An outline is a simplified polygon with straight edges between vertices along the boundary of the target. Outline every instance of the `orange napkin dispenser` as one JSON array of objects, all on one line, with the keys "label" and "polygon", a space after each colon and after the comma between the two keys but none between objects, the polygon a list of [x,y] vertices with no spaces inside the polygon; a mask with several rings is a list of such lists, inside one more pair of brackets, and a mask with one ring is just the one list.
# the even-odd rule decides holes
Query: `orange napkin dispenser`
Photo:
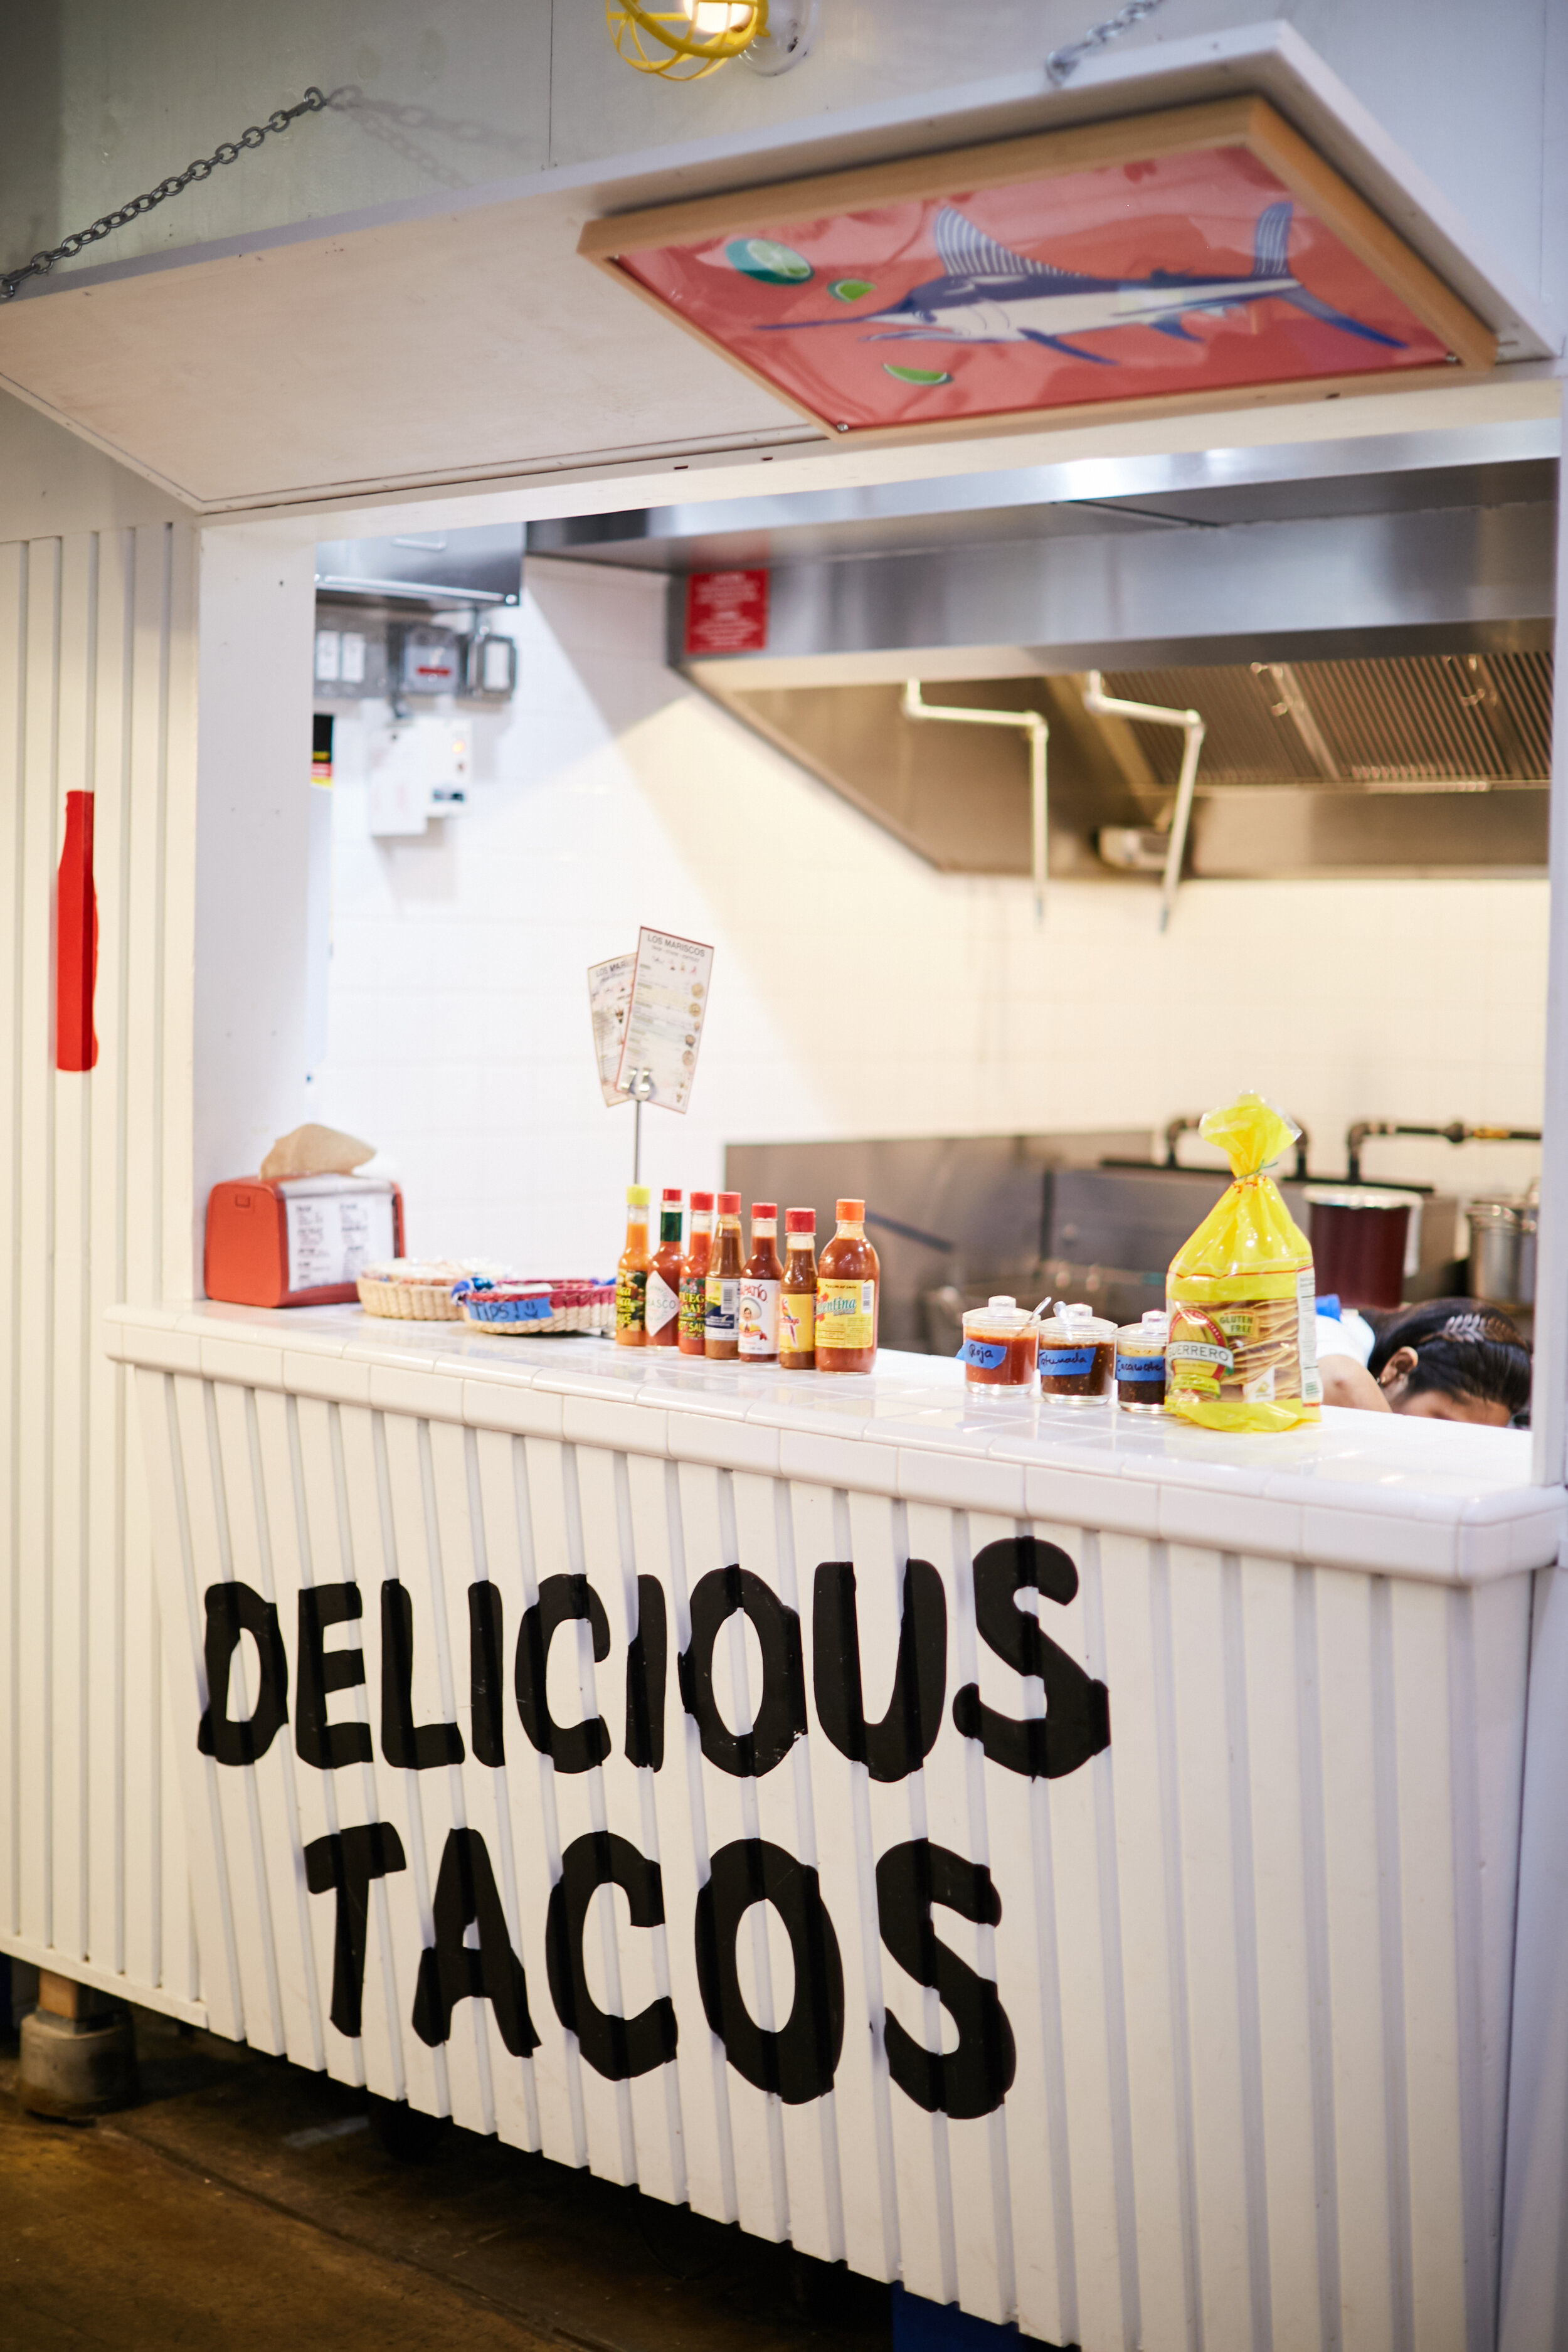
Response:
[{"label": "orange napkin dispenser", "polygon": [[204,1285],[209,1299],[270,1308],[355,1302],[358,1297],[356,1278],[362,1266],[405,1255],[403,1201],[400,1187],[386,1180],[347,1176],[318,1176],[270,1181],[250,1177],[219,1182],[209,1194],[204,1251]]}]

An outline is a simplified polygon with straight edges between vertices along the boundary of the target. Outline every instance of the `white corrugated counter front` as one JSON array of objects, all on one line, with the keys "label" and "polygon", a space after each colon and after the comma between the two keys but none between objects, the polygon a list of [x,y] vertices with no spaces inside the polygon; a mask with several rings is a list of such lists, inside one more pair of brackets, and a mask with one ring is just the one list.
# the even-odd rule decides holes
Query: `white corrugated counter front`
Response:
[{"label": "white corrugated counter front", "polygon": [[1529,1438],[1513,1433],[1344,1412],[1283,1437],[1237,1440],[1093,1409],[973,1410],[954,1364],[887,1354],[870,1378],[805,1376],[321,1310],[276,1314],[212,1306],[115,1312],[110,1352],[135,1366],[206,2013],[217,2029],[525,2146],[1084,2352],[1220,2345],[1486,2347],[1493,2323],[1531,1575],[1558,1557],[1563,1493],[1529,1486]]}]

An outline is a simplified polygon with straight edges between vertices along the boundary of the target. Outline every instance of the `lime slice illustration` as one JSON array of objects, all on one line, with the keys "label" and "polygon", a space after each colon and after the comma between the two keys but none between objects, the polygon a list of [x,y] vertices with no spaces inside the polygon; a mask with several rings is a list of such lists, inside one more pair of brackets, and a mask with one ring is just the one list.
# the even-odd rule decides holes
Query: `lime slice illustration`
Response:
[{"label": "lime slice illustration", "polygon": [[801,284],[810,279],[813,274],[811,266],[801,254],[781,243],[761,237],[733,239],[726,247],[727,257],[738,271],[759,282],[780,284]]},{"label": "lime slice illustration", "polygon": [[828,289],[834,299],[846,302],[856,301],[875,291],[874,283],[858,278],[846,278],[834,282]]},{"label": "lime slice illustration", "polygon": [[899,382],[916,386],[927,387],[937,386],[950,383],[952,379],[946,371],[928,370],[884,362],[885,373]]}]

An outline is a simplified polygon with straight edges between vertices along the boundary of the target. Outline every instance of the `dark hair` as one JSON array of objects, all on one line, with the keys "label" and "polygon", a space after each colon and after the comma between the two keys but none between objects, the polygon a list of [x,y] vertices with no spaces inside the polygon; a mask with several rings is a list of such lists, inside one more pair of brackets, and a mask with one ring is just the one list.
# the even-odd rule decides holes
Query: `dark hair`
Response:
[{"label": "dark hair", "polygon": [[1408,1393],[1435,1392],[1501,1404],[1516,1418],[1527,1409],[1531,1391],[1531,1357],[1517,1326],[1500,1309],[1472,1298],[1453,1297],[1430,1301],[1389,1318],[1381,1327],[1368,1360],[1368,1370],[1376,1381],[1400,1349],[1414,1348],[1418,1358],[1408,1376]]}]

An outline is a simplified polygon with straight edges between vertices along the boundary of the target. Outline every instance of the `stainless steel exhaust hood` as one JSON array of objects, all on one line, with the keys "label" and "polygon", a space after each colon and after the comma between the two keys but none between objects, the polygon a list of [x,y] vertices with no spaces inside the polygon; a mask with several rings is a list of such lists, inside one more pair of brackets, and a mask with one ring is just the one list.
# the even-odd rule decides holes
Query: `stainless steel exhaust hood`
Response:
[{"label": "stainless steel exhaust hood", "polygon": [[[1085,709],[1085,674],[1100,669],[1110,696],[1200,712],[1206,725],[1185,871],[1195,876],[1536,873],[1546,866],[1556,470],[1550,436],[1515,427],[1386,440],[1378,471],[1355,444],[1131,462],[1011,476],[1011,504],[985,478],[847,494],[747,502],[743,510],[693,506],[530,530],[530,549],[670,571],[671,660],[741,719],[942,870],[1025,875],[1030,870],[1028,757],[1008,730],[920,729],[899,708],[907,678],[940,685],[942,702],[1039,713],[1050,727],[1050,875],[1086,877],[1160,868],[1174,803],[1182,742],[1173,731]],[[771,573],[766,650],[689,660],[682,641],[686,572],[760,564]]]},{"label": "stainless steel exhaust hood", "polygon": [[[1538,873],[1546,867],[1551,668],[1546,653],[1398,657],[1294,666],[1295,712],[1286,704],[1273,664],[1109,670],[1104,682],[1112,695],[1199,709],[1208,726],[1192,817],[1186,873],[1212,878],[1287,875]],[[936,740],[902,719],[899,687],[879,685],[745,688],[726,679],[721,689],[704,682],[734,714],[943,871],[1026,875],[1030,870],[1027,762],[1011,740]],[[1116,834],[1158,844],[1174,809],[1181,740],[1152,727],[1100,720],[1084,710],[1080,676],[946,682],[945,699],[1040,710],[1051,727],[1050,875],[1089,879],[1129,868],[1158,877],[1163,853],[1117,856]],[[1301,737],[1302,717],[1321,742],[1315,758]]]}]

